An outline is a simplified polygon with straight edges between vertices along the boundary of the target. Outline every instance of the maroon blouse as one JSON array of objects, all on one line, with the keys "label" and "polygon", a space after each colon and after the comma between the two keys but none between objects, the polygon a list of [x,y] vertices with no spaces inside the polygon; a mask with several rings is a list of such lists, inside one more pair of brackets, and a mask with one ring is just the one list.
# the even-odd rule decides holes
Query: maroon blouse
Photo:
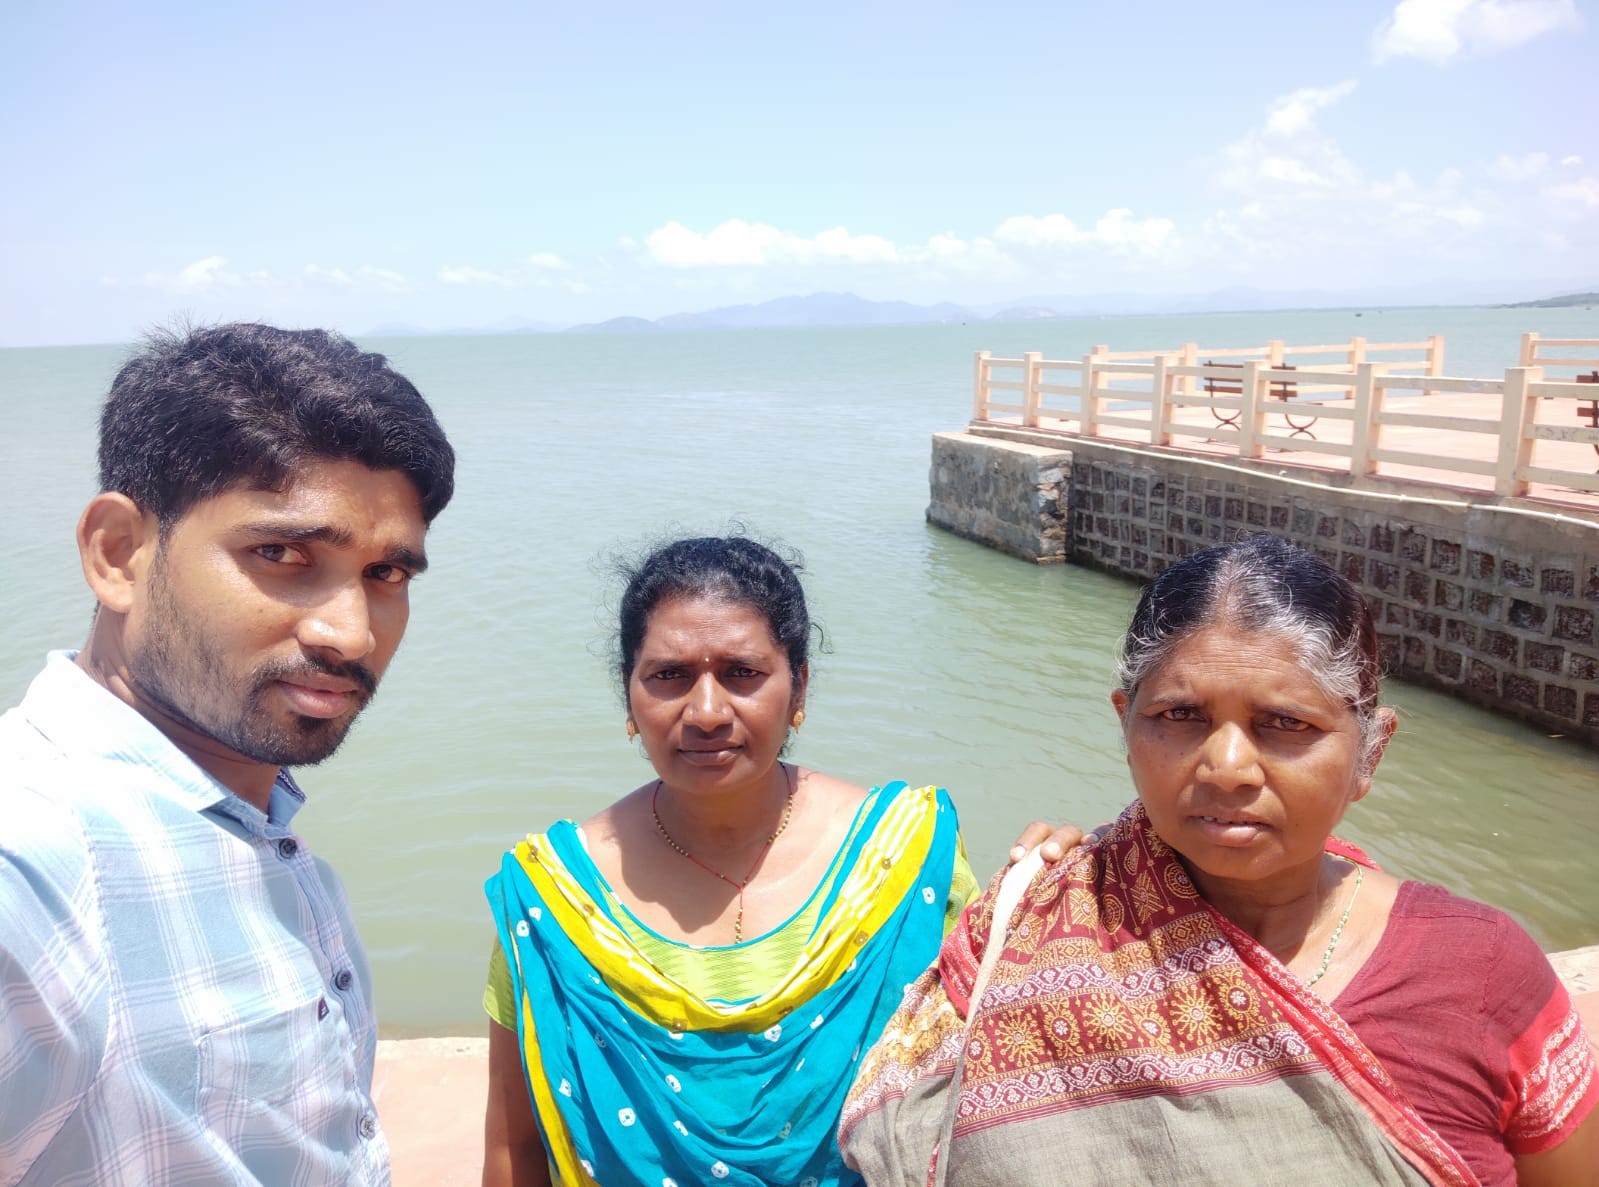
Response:
[{"label": "maroon blouse", "polygon": [[1332,1005],[1398,1083],[1422,1118],[1468,1163],[1484,1185],[1514,1187],[1514,1157],[1553,1148],[1571,1134],[1599,1101],[1599,1079],[1592,1050],[1564,988],[1535,942],[1505,913],[1422,882],[1404,881],[1377,949]]}]

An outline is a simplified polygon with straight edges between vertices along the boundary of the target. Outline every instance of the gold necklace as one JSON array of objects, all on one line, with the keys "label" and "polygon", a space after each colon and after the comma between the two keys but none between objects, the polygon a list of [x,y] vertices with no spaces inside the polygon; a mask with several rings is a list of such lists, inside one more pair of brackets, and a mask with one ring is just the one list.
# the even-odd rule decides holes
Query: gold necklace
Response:
[{"label": "gold necklace", "polygon": [[791,817],[796,781],[792,767],[783,762],[780,766],[784,773],[788,787],[783,814],[777,828],[770,834],[741,881],[736,881],[710,866],[687,850],[668,833],[658,813],[658,798],[663,782],[657,778],[652,794],[651,809],[657,831],[673,850],[702,869],[736,889],[738,893],[738,906],[734,924],[734,944],[742,943],[742,925],[744,914],[744,890],[780,834],[784,831]]},{"label": "gold necklace", "polygon": [[1350,863],[1355,865],[1356,871],[1355,887],[1339,921],[1324,952],[1319,970],[1304,983],[1308,986],[1314,986],[1327,972],[1334,951],[1349,917],[1363,881],[1364,867],[1357,863]]}]

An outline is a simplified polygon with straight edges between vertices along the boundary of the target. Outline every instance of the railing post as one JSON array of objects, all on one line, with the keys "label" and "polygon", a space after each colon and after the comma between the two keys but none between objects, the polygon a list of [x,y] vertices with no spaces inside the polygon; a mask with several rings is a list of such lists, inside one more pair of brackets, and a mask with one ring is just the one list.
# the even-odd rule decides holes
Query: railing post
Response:
[{"label": "railing post", "polygon": [[1271,340],[1267,342],[1266,353],[1266,363],[1273,368],[1280,367],[1284,360],[1284,344],[1282,340]]},{"label": "railing post", "polygon": [[[1197,365],[1197,343],[1190,342],[1182,345],[1179,356],[1180,365],[1186,367],[1192,367]],[[1192,375],[1187,375],[1180,378],[1179,391],[1184,395],[1194,395],[1198,389],[1198,378]]]},{"label": "railing post", "polygon": [[988,389],[990,351],[977,351],[975,358],[973,417],[974,421],[984,421],[988,419],[989,390]]},{"label": "railing post", "polygon": [[1536,365],[1538,349],[1538,342],[1540,335],[1536,332],[1526,332],[1522,334],[1519,361],[1520,367],[1530,367]]},{"label": "railing post", "polygon": [[1161,446],[1170,444],[1172,435],[1167,426],[1167,405],[1170,381],[1167,376],[1169,356],[1157,353],[1154,357],[1151,396],[1151,420],[1150,441],[1152,445]]},{"label": "railing post", "polygon": [[1096,436],[1096,424],[1099,413],[1099,397],[1095,394],[1096,382],[1096,373],[1095,366],[1097,358],[1106,348],[1096,346],[1093,351],[1083,356],[1080,385],[1080,411],[1081,419],[1079,430],[1084,436]]},{"label": "railing post", "polygon": [[1503,387],[1499,448],[1495,476],[1495,494],[1503,496],[1525,495],[1529,483],[1519,476],[1519,471],[1530,462],[1533,440],[1525,433],[1530,422],[1528,384],[1542,381],[1542,367],[1518,367],[1507,369]]},{"label": "railing post", "polygon": [[[1347,361],[1351,372],[1366,361],[1367,339],[1356,335],[1350,339]],[[1355,389],[1351,388],[1347,390],[1349,398],[1353,398]]]},{"label": "railing post", "polygon": [[1039,423],[1040,392],[1039,392],[1041,352],[1025,352],[1023,359],[1022,424],[1027,427],[1037,427]]},{"label": "railing post", "polygon": [[1427,366],[1426,375],[1434,377],[1441,377],[1444,373],[1444,336],[1440,334],[1430,335],[1427,353]]},{"label": "railing post", "polygon": [[1239,424],[1240,430],[1239,457],[1259,458],[1264,456],[1264,448],[1258,441],[1264,430],[1265,411],[1260,396],[1262,361],[1250,360],[1244,363],[1240,388],[1240,396],[1242,408]]},{"label": "railing post", "polygon": [[1381,426],[1378,422],[1382,402],[1381,390],[1377,384],[1377,363],[1362,362],[1355,367],[1354,405],[1352,427],[1351,475],[1357,477],[1375,475],[1377,466],[1371,455],[1380,445]]}]

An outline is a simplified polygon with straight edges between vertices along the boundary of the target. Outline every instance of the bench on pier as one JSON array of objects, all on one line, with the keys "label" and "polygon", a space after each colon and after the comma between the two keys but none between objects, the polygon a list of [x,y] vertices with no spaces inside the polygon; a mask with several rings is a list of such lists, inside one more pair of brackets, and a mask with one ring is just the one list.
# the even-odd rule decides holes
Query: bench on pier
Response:
[{"label": "bench on pier", "polygon": [[[1579,401],[1576,413],[1579,419],[1587,418],[1590,427],[1599,428],[1599,396],[1583,401]],[[1581,374],[1575,375],[1575,382],[1581,384],[1592,384],[1599,385],[1599,369],[1585,375]],[[1599,454],[1599,441],[1593,444],[1594,451]]]},{"label": "bench on pier", "polygon": [[[1239,378],[1205,376],[1204,389],[1206,395],[1242,395],[1242,364],[1215,363],[1207,361],[1204,367],[1239,371]],[[1290,436],[1305,436],[1315,441],[1315,435],[1310,430],[1318,418],[1313,415],[1296,419],[1293,413],[1283,412],[1284,417],[1292,431]],[[1297,385],[1293,379],[1273,379],[1269,385],[1269,395],[1285,401],[1293,399],[1297,394]],[[1211,411],[1219,426],[1237,428],[1241,409],[1225,414],[1212,406]],[[1295,370],[1294,365],[1278,364],[1272,370]]]}]

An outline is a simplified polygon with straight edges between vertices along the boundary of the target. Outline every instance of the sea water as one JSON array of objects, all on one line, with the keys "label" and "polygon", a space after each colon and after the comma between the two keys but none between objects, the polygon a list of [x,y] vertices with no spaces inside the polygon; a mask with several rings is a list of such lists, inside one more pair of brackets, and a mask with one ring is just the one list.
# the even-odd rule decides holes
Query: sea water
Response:
[{"label": "sea water", "polygon": [[[432,570],[414,585],[410,632],[375,701],[335,759],[301,775],[311,800],[296,826],[343,875],[372,956],[386,1033],[475,1033],[492,926],[481,888],[508,844],[564,815],[580,819],[652,777],[637,747],[626,740],[611,651],[617,589],[611,562],[669,534],[745,528],[804,554],[806,588],[824,635],[794,760],[867,785],[898,779],[948,786],[961,809],[973,864],[985,879],[1025,821],[1069,819],[1088,826],[1114,816],[1131,796],[1109,692],[1115,643],[1137,593],[1135,584],[1072,566],[1034,567],[926,526],[929,436],[968,419],[972,351],[1076,358],[1101,342],[1116,350],[1347,341],[1407,341],[1444,333],[1447,374],[1497,378],[1514,361],[1522,330],[1563,337],[1599,336],[1599,318],[1582,310],[1449,309],[1077,319],[1028,323],[630,335],[531,335],[373,340],[429,397],[459,453],[457,496],[429,534]],[[1367,799],[1352,810],[1343,831],[1397,873],[1436,881],[1509,910],[1551,949],[1599,942],[1599,754],[1445,697],[1391,681],[1385,692],[1403,723]],[[96,410],[127,346],[0,350],[0,555],[4,555],[5,625],[0,635],[0,703],[15,703],[49,648],[80,645],[91,612],[72,541],[74,520],[93,491]]]}]

